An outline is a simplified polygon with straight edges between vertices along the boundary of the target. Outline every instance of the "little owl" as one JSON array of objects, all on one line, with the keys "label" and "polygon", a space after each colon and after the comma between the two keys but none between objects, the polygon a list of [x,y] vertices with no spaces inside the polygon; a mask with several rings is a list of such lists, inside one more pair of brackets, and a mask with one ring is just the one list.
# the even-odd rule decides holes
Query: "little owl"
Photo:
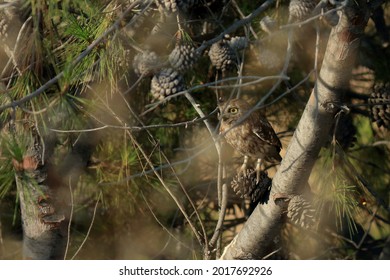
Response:
[{"label": "little owl", "polygon": [[248,157],[257,158],[256,173],[257,184],[260,178],[260,169],[262,160],[273,163],[279,163],[282,159],[279,153],[282,146],[280,141],[268,120],[257,111],[255,111],[248,113],[252,108],[246,101],[239,99],[233,99],[225,103],[219,104],[220,116],[221,123],[220,128],[220,132],[225,138],[227,142],[237,151],[244,156],[244,162],[239,171],[245,174],[246,172]]}]

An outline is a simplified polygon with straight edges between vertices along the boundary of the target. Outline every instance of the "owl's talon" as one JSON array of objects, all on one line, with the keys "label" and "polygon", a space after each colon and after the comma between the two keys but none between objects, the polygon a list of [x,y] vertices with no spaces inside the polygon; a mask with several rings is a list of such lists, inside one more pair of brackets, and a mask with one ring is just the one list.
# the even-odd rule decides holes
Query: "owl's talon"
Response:
[{"label": "owl's talon", "polygon": [[[247,175],[247,166],[248,158],[246,155],[244,158],[244,161],[242,165],[239,170],[238,175],[238,179],[239,183],[241,181],[241,177],[244,177],[244,179]],[[242,175],[242,176],[239,175],[243,174]]]},{"label": "owl's talon", "polygon": [[257,160],[256,169],[255,168],[256,172],[256,184],[258,184],[260,180],[261,165],[262,161],[260,158]]}]

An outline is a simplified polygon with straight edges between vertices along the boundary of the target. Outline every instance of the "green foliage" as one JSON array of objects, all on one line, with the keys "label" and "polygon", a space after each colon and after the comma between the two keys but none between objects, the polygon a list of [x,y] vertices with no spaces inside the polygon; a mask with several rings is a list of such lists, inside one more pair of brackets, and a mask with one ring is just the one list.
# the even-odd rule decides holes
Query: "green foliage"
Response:
[{"label": "green foliage", "polygon": [[342,159],[340,159],[338,154],[333,154],[328,150],[323,149],[321,152],[321,156],[315,166],[313,171],[312,186],[315,190],[317,199],[316,203],[318,217],[334,217],[330,220],[334,221],[334,225],[341,231],[346,225],[351,236],[356,232],[356,225],[355,218],[359,209],[359,188],[351,182],[345,172],[340,166],[342,163]]},{"label": "green foliage", "polygon": [[368,145],[374,142],[374,135],[370,121],[370,119],[361,116],[357,116],[354,122],[357,128],[357,135],[358,145]]},{"label": "green foliage", "polygon": [[14,187],[16,172],[14,166],[14,164],[23,162],[23,156],[30,140],[29,138],[23,135],[19,135],[15,138],[9,134],[3,133],[0,137],[0,199],[4,198],[12,189]]},{"label": "green foliage", "polygon": [[[72,62],[95,40],[101,36],[112,23],[112,18],[109,12],[105,13],[94,9],[90,9],[79,15],[75,15],[71,14],[66,17],[63,34],[64,38],[69,37],[70,43],[66,44],[62,54],[66,71],[65,72],[65,79],[68,84],[81,84],[89,80],[103,80],[113,81],[114,72],[118,60],[111,59],[117,54],[120,48],[119,41],[105,41],[100,45],[94,49],[78,64],[75,67]],[[114,51],[114,55],[109,51]]]},{"label": "green foliage", "polygon": [[345,185],[341,183],[336,182],[334,188],[334,193],[331,198],[333,203],[332,207],[335,211],[336,215],[336,226],[341,229],[344,225],[342,224],[346,221],[351,237],[354,232],[358,231],[354,218],[358,209],[359,202],[356,198],[357,191],[355,186],[351,186]]},{"label": "green foliage", "polygon": [[4,155],[3,154],[0,160],[0,199],[4,198],[9,192],[11,190],[14,185],[15,175],[13,167],[11,161],[8,159],[10,158],[4,159]]}]

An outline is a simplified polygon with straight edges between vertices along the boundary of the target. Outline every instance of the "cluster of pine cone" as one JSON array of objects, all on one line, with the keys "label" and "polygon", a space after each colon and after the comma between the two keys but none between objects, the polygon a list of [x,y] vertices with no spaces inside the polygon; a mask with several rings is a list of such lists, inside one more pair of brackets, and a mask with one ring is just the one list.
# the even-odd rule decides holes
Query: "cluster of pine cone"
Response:
[{"label": "cluster of pine cone", "polygon": [[242,198],[246,198],[251,200],[253,202],[262,202],[268,199],[269,192],[272,184],[272,180],[268,176],[267,172],[260,172],[260,179],[258,183],[256,183],[256,171],[252,168],[248,168],[244,174],[240,173],[233,177],[231,183],[231,187],[236,194]]},{"label": "cluster of pine cone", "polygon": [[156,0],[157,7],[161,10],[167,13],[175,13],[179,11],[183,12],[187,12],[190,8],[192,8],[197,5],[200,1],[198,0]]},{"label": "cluster of pine cone", "polygon": [[369,99],[371,114],[373,121],[380,127],[384,127],[388,129],[390,128],[390,83],[379,83],[374,85],[373,90]]},{"label": "cluster of pine cone", "polygon": [[[169,55],[168,60],[164,62],[154,51],[147,51],[138,54],[134,57],[133,64],[134,71],[137,75],[145,77],[152,76],[151,87],[151,93],[154,100],[163,100],[168,96],[179,92],[185,90],[185,84],[183,74],[192,69],[200,57],[200,53],[191,42],[187,42],[179,41]],[[231,38],[226,37],[226,39],[212,45],[209,51],[209,56],[212,64],[216,69],[224,71],[231,68],[236,63],[237,59],[236,52],[247,47],[247,39],[244,37],[235,37]]]},{"label": "cluster of pine cone", "polygon": [[146,51],[135,56],[133,62],[134,72],[140,76],[152,76],[151,86],[151,90],[154,100],[161,100],[170,95],[185,90],[185,85],[183,75],[184,73],[192,68],[199,58],[199,54],[194,46],[188,43],[181,44],[177,44],[170,54],[169,56],[168,63],[162,61],[160,57],[154,51]]},{"label": "cluster of pine cone", "polygon": [[246,48],[248,44],[248,40],[244,37],[237,37],[229,38],[227,35],[226,38],[212,45],[209,51],[210,60],[213,66],[218,70],[226,71],[228,70],[232,70],[236,64],[237,60],[237,51],[241,50]]}]

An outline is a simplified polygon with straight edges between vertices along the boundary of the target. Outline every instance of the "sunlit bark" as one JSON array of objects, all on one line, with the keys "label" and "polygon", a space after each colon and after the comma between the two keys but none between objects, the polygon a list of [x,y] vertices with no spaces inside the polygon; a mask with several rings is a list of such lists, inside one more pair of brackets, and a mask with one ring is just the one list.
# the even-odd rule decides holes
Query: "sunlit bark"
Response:
[{"label": "sunlit bark", "polygon": [[286,195],[301,193],[302,186],[306,185],[307,181],[320,150],[326,140],[335,116],[341,109],[342,93],[348,84],[350,74],[355,62],[360,42],[360,38],[367,23],[369,14],[364,5],[365,1],[359,1],[359,7],[354,0],[349,2],[349,6],[343,10],[338,25],[333,28],[331,32],[322,66],[316,83],[309,100],[282,162],[273,180],[273,184],[269,202],[264,205],[258,205],[249,218],[242,230],[226,248],[221,259],[243,259],[262,258],[270,252],[275,237],[278,236],[282,225],[283,209],[274,202],[275,195],[282,193]]}]

